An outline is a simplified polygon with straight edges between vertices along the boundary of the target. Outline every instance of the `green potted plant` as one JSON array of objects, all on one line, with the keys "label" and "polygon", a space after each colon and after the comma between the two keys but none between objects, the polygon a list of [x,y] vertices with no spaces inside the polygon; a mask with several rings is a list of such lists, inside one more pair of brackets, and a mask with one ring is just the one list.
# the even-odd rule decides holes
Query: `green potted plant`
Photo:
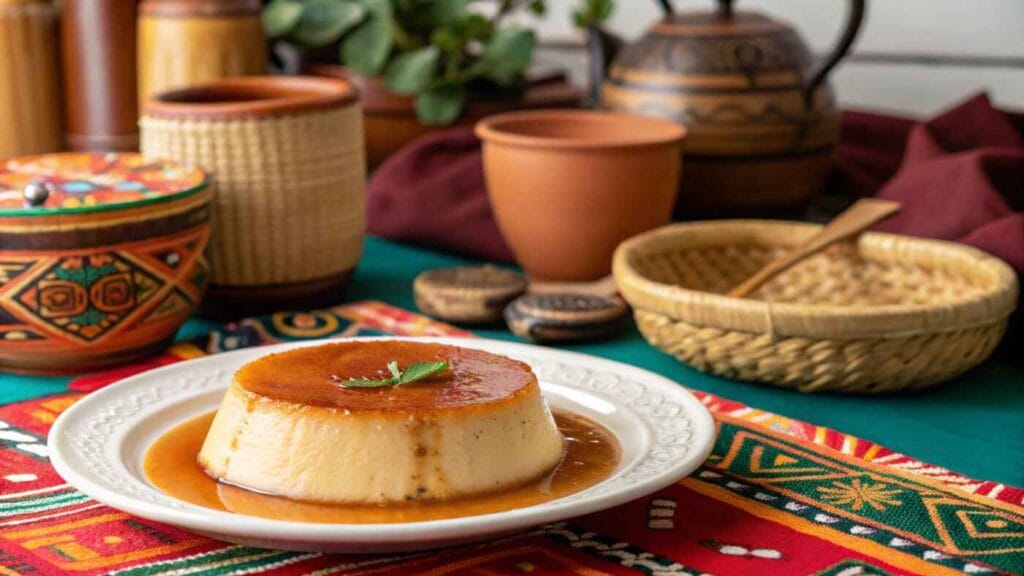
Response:
[{"label": "green potted plant", "polygon": [[[263,10],[264,26],[269,39],[298,48],[303,56],[305,72],[346,77],[358,86],[362,94],[366,123],[368,157],[371,167],[406,142],[430,130],[519,105],[527,87],[526,72],[532,61],[536,40],[532,30],[508,23],[510,15],[519,12],[544,14],[546,0],[497,0],[487,15],[473,9],[473,0],[271,0]],[[548,105],[574,105],[580,98],[573,90],[562,90],[560,98]]]}]

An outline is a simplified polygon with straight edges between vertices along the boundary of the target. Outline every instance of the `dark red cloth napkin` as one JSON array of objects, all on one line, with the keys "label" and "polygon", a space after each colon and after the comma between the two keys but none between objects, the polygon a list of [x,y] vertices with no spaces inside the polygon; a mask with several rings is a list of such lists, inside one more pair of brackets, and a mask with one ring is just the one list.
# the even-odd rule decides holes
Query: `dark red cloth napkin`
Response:
[{"label": "dark red cloth napkin", "polygon": [[[926,122],[862,112],[845,111],[835,177],[831,183],[860,195],[873,195],[902,202],[901,214],[877,226],[882,230],[926,237],[955,240],[981,248],[1009,262],[1020,274],[1024,274],[1024,117],[996,110],[985,95],[979,95]],[[486,196],[478,141],[470,128],[456,128],[420,139],[404,148],[378,168],[370,183],[369,232],[396,240],[410,242],[490,260],[511,261],[512,256],[495,223]]]},{"label": "dark red cloth napkin", "polygon": [[422,137],[402,148],[378,167],[370,181],[368,205],[368,231],[374,235],[492,261],[514,262],[513,255],[503,239],[492,214],[485,186],[480,143],[470,126],[450,129]]},{"label": "dark red cloth napkin", "polygon": [[994,108],[985,95],[979,95],[926,122],[916,123],[874,115],[851,113],[845,115],[838,165],[851,187],[864,194],[897,201],[903,205],[899,214],[878,225],[875,229],[910,235],[953,240],[978,247],[1007,261],[1020,273],[1024,275],[1024,137],[1014,117]]}]

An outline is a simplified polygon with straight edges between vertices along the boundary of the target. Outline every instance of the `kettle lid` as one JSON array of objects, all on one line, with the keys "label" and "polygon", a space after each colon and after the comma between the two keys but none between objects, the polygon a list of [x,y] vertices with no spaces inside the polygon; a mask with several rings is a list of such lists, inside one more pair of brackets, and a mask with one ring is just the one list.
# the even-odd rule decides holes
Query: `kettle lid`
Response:
[{"label": "kettle lid", "polygon": [[791,26],[781,21],[769,17],[758,11],[718,11],[691,11],[675,12],[667,15],[654,28],[657,32],[682,35],[693,34],[697,35],[720,34],[730,35],[751,34],[759,34],[792,30]]}]

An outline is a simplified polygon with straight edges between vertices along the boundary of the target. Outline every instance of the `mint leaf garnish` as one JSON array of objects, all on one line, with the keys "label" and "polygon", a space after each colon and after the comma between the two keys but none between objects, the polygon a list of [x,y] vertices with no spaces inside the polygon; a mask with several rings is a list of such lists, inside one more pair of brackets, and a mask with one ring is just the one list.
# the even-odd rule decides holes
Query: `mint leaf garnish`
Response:
[{"label": "mint leaf garnish", "polygon": [[354,379],[342,380],[334,375],[333,379],[342,386],[350,388],[372,388],[412,383],[437,374],[449,369],[449,362],[423,362],[410,364],[404,371],[399,369],[396,360],[388,363],[387,368],[392,374],[392,378],[376,379]]},{"label": "mint leaf garnish", "polygon": [[425,363],[416,363],[409,365],[401,375],[399,379],[399,384],[405,384],[417,381],[447,370],[449,366],[447,362],[427,362]]}]

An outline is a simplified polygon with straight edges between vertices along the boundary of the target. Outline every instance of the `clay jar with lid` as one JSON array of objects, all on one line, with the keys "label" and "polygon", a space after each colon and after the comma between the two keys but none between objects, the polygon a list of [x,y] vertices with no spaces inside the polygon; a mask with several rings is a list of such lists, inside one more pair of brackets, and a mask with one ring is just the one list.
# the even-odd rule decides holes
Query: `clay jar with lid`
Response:
[{"label": "clay jar with lid", "polygon": [[488,192],[499,228],[519,262],[533,280],[585,281],[598,279],[610,273],[612,253],[620,242],[636,234],[666,224],[671,217],[681,170],[684,128],[673,122],[619,113],[572,110],[520,111],[492,116],[476,124],[476,132],[483,142],[483,161]]},{"label": "clay jar with lid", "polygon": [[216,82],[159,94],[144,105],[141,127],[141,151],[148,156],[174,159],[206,168],[216,174],[215,232],[211,242],[211,285],[204,313],[222,318],[285,308],[305,308],[337,302],[362,252],[365,223],[365,158],[362,135],[362,118],[355,88],[343,80],[300,76],[269,76],[225,79]]},{"label": "clay jar with lid", "polygon": [[208,82],[227,77],[265,74],[267,69],[267,54],[261,20],[261,4],[259,0],[143,0],[139,5],[138,34],[138,94],[140,104],[152,95],[170,89]]},{"label": "clay jar with lid", "polygon": [[204,252],[208,241],[211,193],[206,172],[169,161],[152,161],[135,154],[60,153],[16,158],[0,163],[0,370],[40,373],[80,372],[128,362],[167,347],[182,323],[192,314],[205,289],[209,273]]}]

